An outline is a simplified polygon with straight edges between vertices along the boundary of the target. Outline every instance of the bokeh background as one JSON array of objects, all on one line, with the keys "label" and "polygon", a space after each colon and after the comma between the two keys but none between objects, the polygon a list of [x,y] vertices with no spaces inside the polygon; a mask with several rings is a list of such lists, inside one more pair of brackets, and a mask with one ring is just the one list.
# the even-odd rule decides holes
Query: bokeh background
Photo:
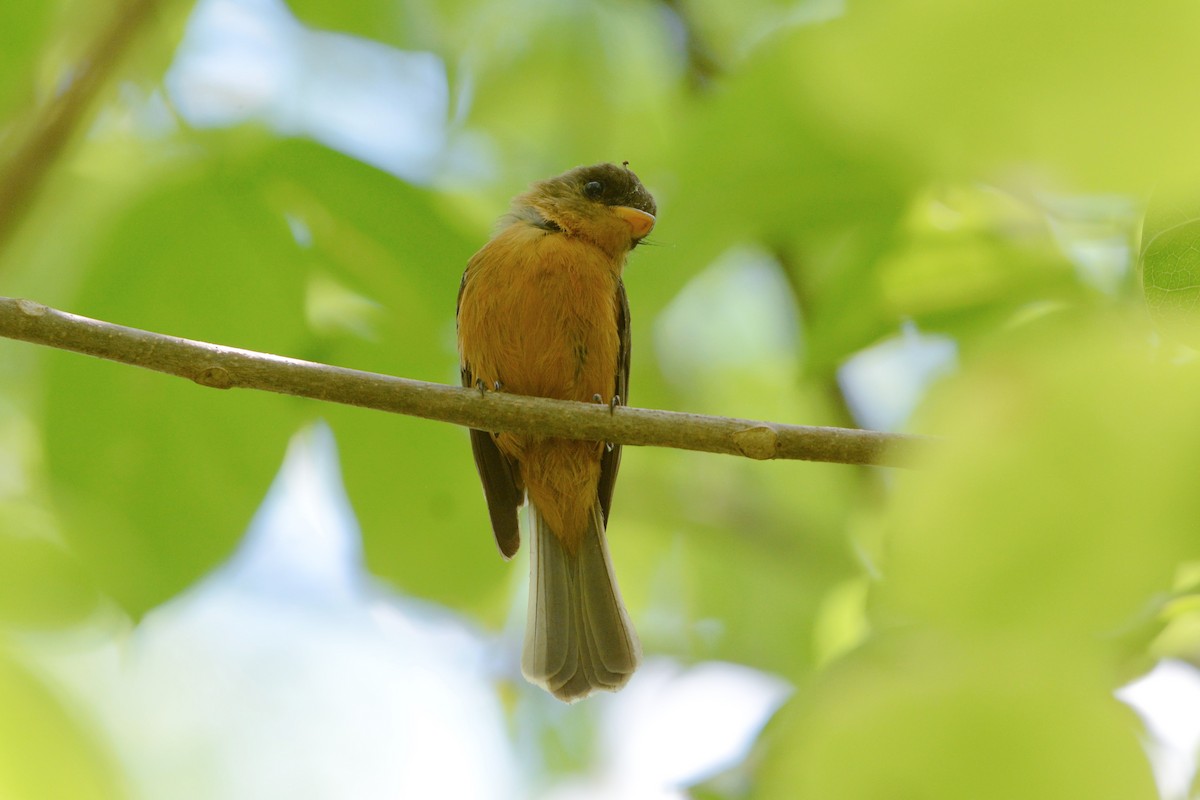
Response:
[{"label": "bokeh background", "polygon": [[462,269],[516,191],[577,164],[628,160],[658,200],[660,223],[625,271],[633,316],[633,405],[789,422],[939,434],[943,442],[911,470],[752,461],[672,450],[627,449],[610,527],[614,562],[649,662],[624,692],[562,707],[519,676],[525,562],[503,563],[494,548],[465,430],[441,424],[260,393],[216,392],[170,377],[16,342],[0,341],[0,796],[7,798],[518,797],[589,798],[1189,798],[1200,737],[1200,692],[1191,662],[1200,657],[1200,380],[1194,352],[1200,272],[1196,202],[1200,7],[1192,2],[869,0],[565,0],[132,0],[110,4],[49,0],[0,8],[0,293],[158,332],[424,380],[457,383],[453,305]]}]

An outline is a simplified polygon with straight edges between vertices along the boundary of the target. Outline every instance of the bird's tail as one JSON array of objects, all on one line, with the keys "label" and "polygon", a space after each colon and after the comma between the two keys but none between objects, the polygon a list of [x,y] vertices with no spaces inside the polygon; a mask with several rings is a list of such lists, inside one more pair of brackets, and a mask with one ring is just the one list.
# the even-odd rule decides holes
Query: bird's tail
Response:
[{"label": "bird's tail", "polygon": [[641,645],[621,600],[606,545],[602,511],[598,500],[591,514],[588,529],[576,553],[568,550],[531,503],[530,509],[533,532],[531,536],[529,602],[521,671],[527,679],[569,703],[600,690],[616,691],[628,681],[641,659]]}]

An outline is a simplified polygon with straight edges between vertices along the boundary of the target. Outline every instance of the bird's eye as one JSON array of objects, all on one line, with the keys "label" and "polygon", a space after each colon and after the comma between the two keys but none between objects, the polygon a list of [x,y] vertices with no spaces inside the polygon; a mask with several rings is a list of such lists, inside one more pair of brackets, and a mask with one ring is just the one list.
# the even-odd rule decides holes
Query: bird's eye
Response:
[{"label": "bird's eye", "polygon": [[591,199],[597,199],[602,195],[604,188],[602,183],[598,181],[591,181],[584,185],[583,191],[586,196]]}]

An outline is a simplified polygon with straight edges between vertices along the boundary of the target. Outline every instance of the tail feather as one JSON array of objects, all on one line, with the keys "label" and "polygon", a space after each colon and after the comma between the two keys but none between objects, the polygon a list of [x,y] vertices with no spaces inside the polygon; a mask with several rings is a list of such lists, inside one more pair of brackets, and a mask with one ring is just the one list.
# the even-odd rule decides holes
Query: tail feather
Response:
[{"label": "tail feather", "polygon": [[599,690],[616,691],[628,681],[641,659],[640,643],[621,600],[605,541],[602,511],[597,502],[581,546],[575,554],[570,553],[531,505],[530,593],[522,669],[526,678],[569,703]]}]

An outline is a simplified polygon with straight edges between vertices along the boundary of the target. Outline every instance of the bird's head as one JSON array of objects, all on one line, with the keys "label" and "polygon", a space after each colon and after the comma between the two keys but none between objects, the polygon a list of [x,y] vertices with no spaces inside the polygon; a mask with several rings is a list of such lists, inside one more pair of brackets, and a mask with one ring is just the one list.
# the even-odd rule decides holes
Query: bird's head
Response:
[{"label": "bird's head", "polygon": [[561,175],[534,184],[528,191],[514,199],[510,218],[553,232],[586,239],[614,256],[623,254],[634,247],[648,234],[655,224],[656,205],[654,199],[627,165],[603,164],[575,168]]}]

